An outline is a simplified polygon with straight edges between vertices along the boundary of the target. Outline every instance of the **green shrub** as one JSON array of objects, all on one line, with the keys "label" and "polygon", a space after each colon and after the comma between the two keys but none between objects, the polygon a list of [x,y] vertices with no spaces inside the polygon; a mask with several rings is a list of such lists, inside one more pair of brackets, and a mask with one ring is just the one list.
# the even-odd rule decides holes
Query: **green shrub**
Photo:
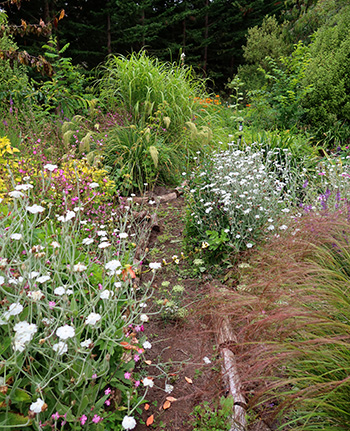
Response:
[{"label": "green shrub", "polygon": [[[304,87],[312,86],[312,91],[307,94],[303,95],[303,106],[307,113],[307,117],[306,121],[314,127],[320,129],[319,135],[333,129],[337,123],[341,123],[344,128],[349,131],[350,111],[350,78],[348,72],[350,68],[350,32],[348,24],[350,19],[350,7],[342,9],[333,19],[329,24],[319,29],[316,33],[313,41],[310,47],[310,53],[311,59],[305,70]],[[337,142],[332,142],[332,145],[337,144]]]}]

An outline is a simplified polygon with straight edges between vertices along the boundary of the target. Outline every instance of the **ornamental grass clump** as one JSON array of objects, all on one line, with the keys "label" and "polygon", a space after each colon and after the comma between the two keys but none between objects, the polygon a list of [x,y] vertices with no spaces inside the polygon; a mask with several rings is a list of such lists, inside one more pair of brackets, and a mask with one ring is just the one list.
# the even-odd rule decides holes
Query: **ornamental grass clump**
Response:
[{"label": "ornamental grass clump", "polygon": [[146,341],[143,331],[149,316],[144,310],[151,295],[150,283],[139,288],[134,285],[134,279],[141,269],[141,263],[134,263],[134,252],[136,245],[146,234],[132,219],[130,202],[114,209],[113,225],[105,226],[86,220],[83,205],[78,201],[75,209],[64,208],[52,218],[48,204],[36,203],[31,184],[17,184],[16,188],[8,192],[10,198],[7,206],[2,204],[0,222],[0,339],[0,429],[11,430],[17,428],[29,430],[55,429],[76,430],[83,429],[104,430],[109,422],[131,429],[136,425],[134,415],[147,390],[134,368],[145,353],[143,345]]},{"label": "ornamental grass clump", "polygon": [[207,248],[206,255],[211,258],[222,258],[228,250],[236,252],[252,248],[269,233],[278,234],[287,229],[295,205],[297,192],[299,189],[298,182],[306,173],[299,174],[297,178],[289,163],[288,150],[284,150],[283,164],[279,162],[280,150],[267,151],[254,144],[243,149],[239,149],[235,144],[231,143],[228,150],[214,153],[211,160],[206,159],[192,175],[188,185],[187,196],[188,207],[186,219],[187,242],[198,247]]},{"label": "ornamental grass clump", "polygon": [[[249,416],[260,415],[273,429],[309,431],[322,430],[332,431],[350,429],[350,381],[349,376],[350,326],[349,321],[350,307],[350,266],[349,225],[346,215],[339,211],[325,216],[310,214],[304,215],[283,238],[275,238],[251,257],[243,272],[241,268],[237,269],[238,284],[236,290],[216,292],[210,301],[217,313],[228,316],[232,323],[236,339],[234,352],[248,406]],[[203,308],[208,310],[208,304]]]}]

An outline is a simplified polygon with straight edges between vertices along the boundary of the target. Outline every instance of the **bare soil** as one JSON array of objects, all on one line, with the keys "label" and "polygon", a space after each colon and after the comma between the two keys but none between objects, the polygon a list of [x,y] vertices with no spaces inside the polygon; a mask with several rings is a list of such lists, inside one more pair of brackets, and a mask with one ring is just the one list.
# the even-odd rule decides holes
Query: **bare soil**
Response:
[{"label": "bare soil", "polygon": [[[158,270],[153,285],[156,295],[146,311],[154,311],[161,306],[155,302],[162,302],[162,312],[151,319],[145,326],[145,332],[153,347],[146,351],[147,360],[151,361],[150,365],[143,364],[149,377],[154,378],[154,386],[147,392],[147,405],[143,405],[142,423],[139,422],[135,430],[140,431],[152,430],[183,431],[191,431],[193,427],[190,422],[194,407],[204,401],[212,402],[226,392],[222,385],[220,373],[220,360],[217,355],[214,332],[209,321],[205,320],[198,311],[198,305],[209,291],[207,277],[198,278],[193,275],[190,259],[180,259],[179,263],[172,263]],[[148,245],[150,262],[172,261],[175,254],[180,258],[183,251],[183,236],[184,224],[183,217],[185,209],[183,197],[179,196],[177,199],[160,204],[157,211],[159,229],[153,231]],[[184,289],[179,305],[181,309],[180,317],[164,311],[170,296],[166,292],[176,285],[182,285]],[[169,408],[162,408],[168,396],[176,398],[176,401],[172,401]],[[165,384],[174,386],[170,394],[165,391]],[[152,415],[154,420],[152,425],[147,426],[146,422]],[[171,191],[161,189],[156,192],[164,194]],[[205,364],[204,357],[210,358],[211,363]],[[169,282],[169,286],[165,288],[162,282]]]}]

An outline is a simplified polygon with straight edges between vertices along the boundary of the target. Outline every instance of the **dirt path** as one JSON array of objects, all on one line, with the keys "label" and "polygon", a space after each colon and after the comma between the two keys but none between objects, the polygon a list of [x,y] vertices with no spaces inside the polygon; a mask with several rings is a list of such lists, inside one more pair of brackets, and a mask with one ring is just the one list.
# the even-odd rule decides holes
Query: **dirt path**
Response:
[{"label": "dirt path", "polygon": [[[208,281],[205,276],[200,279],[194,275],[190,259],[181,259],[178,264],[174,262],[159,270],[153,284],[155,291],[155,297],[149,305],[148,311],[163,308],[159,316],[151,318],[145,329],[146,334],[153,347],[145,354],[151,363],[145,367],[149,377],[154,378],[154,386],[147,394],[148,406],[142,406],[144,424],[138,424],[136,431],[150,430],[189,431],[194,427],[188,422],[193,415],[193,408],[204,401],[210,401],[223,394],[220,376],[220,365],[215,345],[215,338],[210,322],[204,320],[197,311],[198,304],[208,292]],[[172,262],[174,254],[181,258],[184,223],[182,219],[184,211],[184,201],[181,196],[175,200],[160,204],[158,209],[159,231],[153,231],[149,244],[149,262]],[[176,398],[167,409],[162,408],[168,396]],[[147,426],[145,421],[153,415],[154,420],[153,425]]]}]

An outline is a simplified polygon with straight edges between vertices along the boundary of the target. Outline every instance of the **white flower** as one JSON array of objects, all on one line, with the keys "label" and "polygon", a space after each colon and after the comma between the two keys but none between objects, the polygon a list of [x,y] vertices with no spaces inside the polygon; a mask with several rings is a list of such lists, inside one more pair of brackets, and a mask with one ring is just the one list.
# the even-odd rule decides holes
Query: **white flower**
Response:
[{"label": "white flower", "polygon": [[82,242],[83,245],[89,245],[93,243],[94,241],[94,239],[92,238],[84,238]]},{"label": "white flower", "polygon": [[44,169],[46,169],[50,171],[51,172],[53,172],[56,168],[57,170],[58,166],[53,164],[46,164],[45,166],[44,164]]},{"label": "white flower", "polygon": [[125,430],[131,430],[135,428],[137,423],[136,424],[136,420],[132,417],[128,416],[123,417],[122,426]]},{"label": "white flower", "polygon": [[111,260],[105,264],[105,269],[109,270],[111,272],[108,274],[112,275],[116,273],[117,268],[121,267],[121,264],[119,260]]},{"label": "white flower", "polygon": [[103,230],[99,230],[101,231],[97,231],[97,235],[100,236],[105,237],[107,234],[107,232]]},{"label": "white flower", "polygon": [[204,360],[205,364],[210,364],[211,362],[211,361],[208,357],[204,356],[206,357],[203,357],[203,362]]},{"label": "white flower", "polygon": [[99,184],[96,182],[94,182],[89,185],[90,189],[93,189],[99,187]]},{"label": "white flower", "polygon": [[39,205],[35,204],[34,205],[26,207],[26,210],[33,214],[35,214],[43,212],[45,209],[45,208]]},{"label": "white flower", "polygon": [[12,191],[8,193],[10,197],[15,198],[19,198],[24,196],[24,194],[22,192],[15,190],[13,191]]},{"label": "white flower", "polygon": [[274,225],[269,225],[267,229],[268,230],[272,231],[273,230],[275,229]]},{"label": "white flower", "polygon": [[125,233],[120,233],[119,236],[120,239],[124,239],[128,237],[128,233],[124,232]]},{"label": "white flower", "polygon": [[101,315],[97,313],[90,313],[87,317],[85,321],[85,324],[89,324],[93,326],[99,321],[101,320]]},{"label": "white flower", "polygon": [[281,230],[285,230],[288,229],[288,226],[284,225],[282,225],[278,228]]},{"label": "white flower", "polygon": [[82,272],[86,270],[88,268],[85,265],[79,262],[77,263],[79,264],[74,265],[73,270],[77,272]]},{"label": "white flower", "polygon": [[34,185],[28,184],[20,184],[15,187],[15,190],[20,191],[26,191],[34,187],[32,186]]},{"label": "white flower", "polygon": [[119,288],[122,286],[122,283],[119,281],[114,283],[114,287],[118,289]]},{"label": "white flower", "polygon": [[157,262],[152,262],[154,263],[150,263],[149,266],[152,270],[159,269],[161,268],[162,264]]},{"label": "white flower", "polygon": [[146,378],[143,379],[143,384],[146,388],[147,386],[151,388],[154,386],[154,383],[152,379],[146,377]]},{"label": "white flower", "polygon": [[33,336],[37,331],[37,327],[36,324],[30,324],[26,321],[22,321],[17,323],[14,327],[14,331],[16,332],[13,345],[15,351],[23,352],[25,348],[26,343],[30,342],[32,340]]},{"label": "white flower", "polygon": [[36,282],[41,283],[43,283],[51,279],[52,278],[48,275],[44,275],[42,276],[37,278],[36,281]]},{"label": "white flower", "polygon": [[57,241],[53,241],[51,244],[51,246],[55,249],[56,248],[60,248],[61,246]]},{"label": "white flower", "polygon": [[20,240],[22,238],[22,234],[18,233],[14,233],[10,235],[10,238],[14,240]]},{"label": "white flower", "polygon": [[62,341],[59,341],[59,342],[55,344],[52,346],[53,350],[57,352],[60,356],[68,351],[68,345]]},{"label": "white flower", "polygon": [[88,348],[90,348],[88,347],[92,344],[92,340],[90,338],[82,342],[81,343],[81,347]]},{"label": "white flower", "polygon": [[30,297],[34,302],[38,301],[44,297],[44,295],[42,291],[38,290],[36,291],[29,291],[28,293],[28,297]]},{"label": "white flower", "polygon": [[165,392],[170,394],[174,389],[174,386],[170,384],[165,384]]},{"label": "white flower", "polygon": [[38,398],[36,402],[32,403],[29,408],[30,410],[31,411],[35,413],[41,413],[42,411],[42,407],[44,406],[45,402],[40,398]]},{"label": "white flower", "polygon": [[66,293],[66,289],[62,286],[60,286],[54,289],[54,294],[60,296],[64,295]]},{"label": "white flower", "polygon": [[9,310],[5,312],[3,316],[6,319],[4,320],[9,320],[10,317],[13,316],[20,314],[23,310],[23,306],[19,303],[12,303],[9,308]]},{"label": "white flower", "polygon": [[111,291],[106,289],[106,290],[101,291],[100,296],[101,299],[109,299],[109,297],[113,295],[113,292]]},{"label": "white flower", "polygon": [[152,348],[152,344],[148,341],[145,341],[143,344],[143,348],[146,349],[150,349]]},{"label": "white flower", "polygon": [[145,314],[141,314],[140,317],[141,322],[147,322],[149,321],[149,317]]},{"label": "white flower", "polygon": [[4,284],[5,280],[6,279],[2,276],[0,276],[0,285]]},{"label": "white flower", "polygon": [[60,339],[65,340],[66,340],[69,338],[73,338],[75,335],[75,330],[72,326],[68,325],[65,325],[60,327],[56,330],[56,334]]},{"label": "white flower", "polygon": [[252,248],[253,246],[253,244],[251,243],[247,243],[246,246],[248,248]]},{"label": "white flower", "polygon": [[66,222],[74,218],[76,214],[75,213],[74,211],[69,211],[71,210],[67,211],[66,215],[59,216],[57,220],[62,222]]},{"label": "white flower", "polygon": [[98,246],[98,248],[102,249],[104,248],[108,248],[106,247],[112,246],[110,245],[112,244],[107,241],[103,242],[101,242]]}]

